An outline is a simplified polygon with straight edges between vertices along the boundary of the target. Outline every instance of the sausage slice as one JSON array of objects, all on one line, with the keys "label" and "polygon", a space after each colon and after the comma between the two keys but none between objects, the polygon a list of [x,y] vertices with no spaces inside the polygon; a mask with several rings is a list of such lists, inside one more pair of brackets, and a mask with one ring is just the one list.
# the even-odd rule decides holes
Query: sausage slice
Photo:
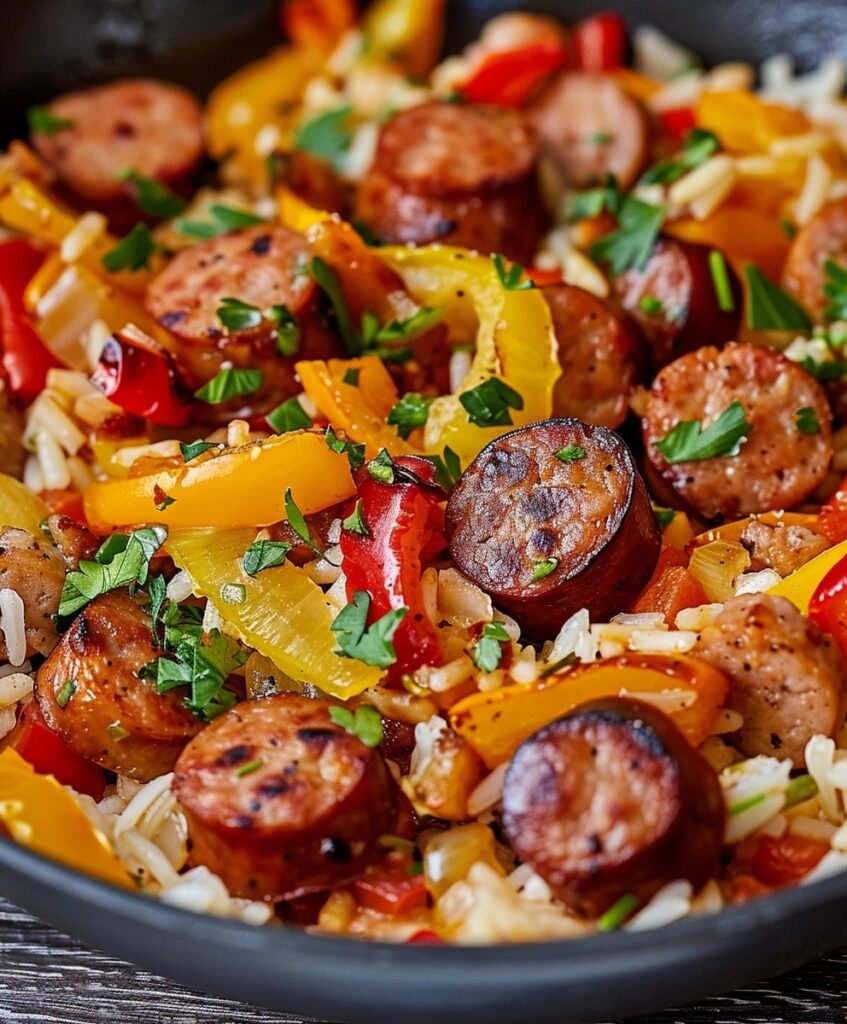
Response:
[{"label": "sausage slice", "polygon": [[491,442],[469,466],[452,494],[445,513],[452,557],[462,573],[487,592],[519,621],[526,634],[539,639],[554,633],[571,614],[584,607],[598,620],[604,621],[634,600],[649,578],[659,555],[660,532],[643,482],[623,441],[609,429],[586,425],[575,419],[555,419],[524,427]]},{"label": "sausage slice", "polygon": [[847,694],[847,667],[830,638],[785,598],[763,594],[753,594],[730,598],[715,621],[703,631],[693,654],[723,671],[732,679],[728,705],[742,714],[745,723],[731,740],[747,756],[767,755],[791,759],[796,767],[804,766],[804,748],[809,739],[816,734],[831,736],[844,724]]},{"label": "sausage slice", "polygon": [[829,259],[842,266],[847,266],[847,198],[842,198],[825,206],[817,216],[799,230],[791,245],[783,272],[783,286],[804,308],[816,323],[826,320],[825,311],[830,302],[823,292],[827,277],[824,266]]},{"label": "sausage slice", "polygon": [[506,833],[517,855],[545,879],[559,898],[578,911],[594,916],[601,913],[624,895],[632,893],[643,903],[666,883],[685,877],[697,890],[713,875],[720,854],[725,820],[724,803],[716,774],[665,715],[647,704],[627,699],[611,698],[586,704],[535,733],[519,747],[507,770],[503,793],[503,820]]},{"label": "sausage slice", "polygon": [[613,174],[623,189],[632,185],[647,161],[649,136],[647,117],[641,105],[631,97],[609,76],[584,72],[564,72],[553,80],[542,92],[530,112],[544,151],[552,160],[571,187],[582,188],[603,182],[609,174]]},{"label": "sausage slice", "polygon": [[[24,529],[6,528],[0,531],[0,589],[10,589],[16,592],[23,601],[26,642],[26,657],[36,654],[48,655],[58,641],[54,618],[58,610],[65,575],[65,563],[60,553],[45,537],[37,538]],[[7,659],[5,639],[0,633],[0,658]]]},{"label": "sausage slice", "polygon": [[[177,691],[158,695],[151,683],[139,677],[139,670],[162,653],[153,645],[150,618],[124,591],[113,591],[94,600],[78,616],[38,672],[35,695],[46,723],[77,753],[100,766],[141,781],[148,781],[171,770],[186,742],[203,726],[187,709]],[[70,679],[77,685],[63,707],[59,700]]]},{"label": "sausage slice", "polygon": [[654,365],[660,368],[676,357],[705,345],[720,346],[736,337],[743,303],[743,293],[737,276],[727,263],[727,270],[735,310],[731,312],[721,311],[709,265],[710,248],[696,244],[665,239],[659,241],[643,270],[630,269],[614,281],[615,289],[623,308],[632,316],[642,331],[651,349]]},{"label": "sausage slice", "polygon": [[61,181],[78,196],[96,203],[110,202],[126,195],[126,185],[119,175],[129,168],[144,177],[168,184],[179,183],[189,177],[199,166],[203,152],[201,113],[199,102],[182,88],[168,83],[146,79],[128,79],[62,95],[47,105],[51,116],[71,122],[69,126],[49,135],[35,134],[32,142],[41,155],[56,171]]},{"label": "sausage slice", "polygon": [[428,103],[398,113],[382,127],[374,164],[361,183],[356,199],[356,217],[385,242],[425,244],[438,241],[487,252],[497,251],[523,264],[531,261],[546,224],[536,180],[537,141],[531,125],[519,111],[490,105]]},{"label": "sausage slice", "polygon": [[376,853],[376,837],[390,830],[394,800],[391,780],[381,754],[331,721],[328,702],[286,693],[238,705],[221,715],[186,747],[175,768],[174,790],[188,817],[192,863],[205,865],[221,877],[233,895],[278,900],[320,891],[355,877]]},{"label": "sausage slice", "polygon": [[[789,509],[804,501],[824,479],[832,456],[831,413],[823,389],[805,370],[770,348],[730,342],[722,351],[710,346],[673,361],[658,374],[649,393],[642,429],[651,467],[682,501],[704,518],[722,517],[731,518],[772,510]],[[734,402],[740,402],[752,430],[737,454],[670,464],[655,445],[681,422],[697,420],[707,429]],[[819,426],[819,433],[804,433],[797,425],[798,411],[810,407]]]},{"label": "sausage slice", "polygon": [[555,387],[553,399],[553,413],[557,416],[578,418],[587,423],[616,428],[626,419],[628,412],[628,398],[638,374],[638,344],[633,332],[621,316],[612,311],[601,299],[578,287],[562,284],[543,287],[543,292],[550,309],[558,345],[558,355],[562,373]]}]

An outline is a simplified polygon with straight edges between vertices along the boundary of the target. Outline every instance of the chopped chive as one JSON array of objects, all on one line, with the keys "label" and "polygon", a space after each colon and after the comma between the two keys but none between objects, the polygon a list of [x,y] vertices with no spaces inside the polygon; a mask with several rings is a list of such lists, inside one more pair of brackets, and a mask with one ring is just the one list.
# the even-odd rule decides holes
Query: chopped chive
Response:
[{"label": "chopped chive", "polygon": [[598,919],[596,927],[598,932],[609,932],[617,929],[627,920],[638,905],[638,897],[631,892],[623,896],[615,903]]},{"label": "chopped chive", "polygon": [[550,575],[556,568],[558,564],[558,559],[554,558],[550,558],[535,563],[532,572],[532,577],[533,581],[539,581]]},{"label": "chopped chive", "polygon": [[760,792],[736,803],[729,807],[728,812],[730,816],[736,816],[753,807],[754,807],[765,801],[766,795],[764,792]]},{"label": "chopped chive", "polygon": [[638,305],[642,312],[649,316],[655,316],[663,313],[663,303],[657,296],[651,295],[645,295],[639,301]]},{"label": "chopped chive", "polygon": [[241,778],[251,774],[258,770],[262,765],[263,763],[261,759],[256,759],[242,765],[235,770],[236,777]]},{"label": "chopped chive", "polygon": [[65,709],[71,698],[76,691],[77,687],[77,683],[75,679],[69,678],[56,697],[56,702],[61,709]]},{"label": "chopped chive", "polygon": [[785,802],[784,807],[790,807],[809,799],[817,794],[818,790],[817,784],[811,775],[805,774],[789,780],[785,790]]},{"label": "chopped chive", "polygon": [[731,313],[736,309],[726,261],[723,253],[718,250],[714,249],[709,252],[709,266],[719,307],[724,312]]}]

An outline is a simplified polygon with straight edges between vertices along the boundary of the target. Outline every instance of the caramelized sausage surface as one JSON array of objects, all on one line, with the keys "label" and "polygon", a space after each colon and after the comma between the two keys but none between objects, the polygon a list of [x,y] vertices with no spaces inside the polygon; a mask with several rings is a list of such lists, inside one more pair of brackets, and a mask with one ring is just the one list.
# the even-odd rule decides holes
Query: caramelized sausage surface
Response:
[{"label": "caramelized sausage surface", "polygon": [[557,896],[579,911],[596,916],[626,894],[633,893],[644,904],[662,885],[680,878],[688,879],[697,890],[713,875],[721,851],[725,816],[722,794],[714,771],[687,742],[671,720],[650,705],[627,699],[613,698],[585,704],[535,733],[516,752],[507,771],[503,793],[504,828],[513,848],[553,889]]},{"label": "caramelized sausage surface", "polygon": [[783,271],[783,286],[800,303],[815,322],[822,323],[831,300],[823,293],[827,279],[825,265],[828,259],[843,267],[847,265],[847,198],[842,198],[825,206],[810,223],[801,227],[793,241]]},{"label": "caramelized sausage surface", "polygon": [[323,890],[356,876],[376,853],[376,838],[390,829],[394,809],[393,786],[381,754],[330,721],[329,702],[284,694],[240,704],[218,717],[186,747],[175,768],[174,790],[188,817],[192,863],[203,864],[220,876],[233,894],[250,898],[283,899]]},{"label": "caramelized sausage surface", "polygon": [[595,620],[604,621],[627,605],[640,592],[653,570],[660,548],[660,534],[643,481],[634,466],[630,452],[618,436],[606,428],[588,426],[574,419],[557,419],[527,426],[491,442],[467,469],[448,501],[446,517],[451,553],[459,569],[518,620],[527,635],[538,638],[554,634],[569,616],[584,606]]},{"label": "caramelized sausage surface", "polygon": [[[5,527],[0,533],[0,589],[11,589],[19,595],[23,603],[28,658],[37,653],[46,656],[55,646],[58,639],[53,618],[57,612],[65,576],[65,564],[59,551],[44,537],[37,538],[25,530]],[[7,658],[5,639],[0,632],[0,658]]]}]

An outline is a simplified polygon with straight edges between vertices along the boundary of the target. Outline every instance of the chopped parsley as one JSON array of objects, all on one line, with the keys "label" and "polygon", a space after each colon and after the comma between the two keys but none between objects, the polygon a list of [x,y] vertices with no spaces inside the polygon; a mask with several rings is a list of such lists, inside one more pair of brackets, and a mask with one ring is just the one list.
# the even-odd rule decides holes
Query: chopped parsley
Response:
[{"label": "chopped parsley", "polygon": [[147,580],[151,559],[167,537],[167,529],[161,526],[139,528],[128,535],[114,534],[109,537],[95,554],[94,560],[81,560],[78,569],[67,574],[61,594],[58,613],[62,617],[71,616],[96,598],[110,591],[134,584],[144,585]]},{"label": "chopped parsley", "polygon": [[607,132],[590,133],[585,139],[591,144],[600,146],[609,144],[614,141],[614,135]]},{"label": "chopped parsley", "polygon": [[57,705],[63,710],[66,708],[70,700],[78,687],[77,681],[73,678],[69,678],[57,695],[56,700]]},{"label": "chopped parsley", "polygon": [[209,207],[210,221],[198,221],[185,218],[180,218],[174,222],[174,228],[182,234],[204,240],[210,239],[227,232],[238,229],[254,226],[265,223],[264,219],[248,211],[220,204],[214,204]]},{"label": "chopped parsley", "polygon": [[612,213],[616,213],[620,206],[621,198],[614,175],[610,174],[607,178],[605,185],[600,186],[577,193],[571,197],[568,207],[568,219],[572,222],[587,218],[596,217],[606,210]]},{"label": "chopped parsley", "polygon": [[361,370],[357,368],[348,368],[345,372],[342,378],[343,383],[357,388],[359,384]]},{"label": "chopped parsley", "polygon": [[362,330],[362,341],[364,349],[376,349],[379,355],[379,345],[389,345],[407,341],[424,333],[436,325],[442,318],[441,308],[422,307],[411,316],[402,320],[394,319],[380,327],[378,318],[374,314],[366,312],[363,317]]},{"label": "chopped parsley", "polygon": [[678,424],[662,439],[655,442],[656,447],[669,463],[674,464],[689,461],[696,461],[737,455],[753,428],[746,419],[744,409],[740,402],[734,400],[708,428],[703,429],[701,420],[684,421]]},{"label": "chopped parsley", "polygon": [[289,526],[300,540],[319,554],[323,553],[316,546],[305,518],[293,498],[290,487],[285,493],[284,500],[286,516]]},{"label": "chopped parsley", "polygon": [[296,316],[283,304],[276,304],[268,311],[267,316],[275,326],[276,345],[278,354],[284,357],[291,357],[297,354],[300,348],[301,334],[299,322]]},{"label": "chopped parsley", "polygon": [[268,423],[277,434],[283,434],[294,430],[307,429],[313,427],[313,422],[296,398],[289,398],[264,416]]},{"label": "chopped parsley", "polygon": [[154,505],[157,511],[163,511],[171,505],[175,503],[176,499],[170,496],[157,484],[154,484],[153,495]]},{"label": "chopped parsley", "polygon": [[532,580],[537,582],[545,578],[555,571],[558,565],[558,559],[554,558],[549,558],[535,563],[532,572]]},{"label": "chopped parsley", "polygon": [[173,218],[182,213],[186,206],[185,200],[163,184],[153,179],[145,177],[139,174],[132,168],[126,168],[120,172],[118,176],[120,180],[131,185],[134,199],[139,208],[144,212],[157,219],[162,220]]},{"label": "chopped parsley", "polygon": [[813,408],[809,407],[803,407],[795,411],[795,424],[800,432],[807,435],[816,435],[821,433],[821,427]]},{"label": "chopped parsley", "polygon": [[510,409],[523,410],[524,401],[521,395],[499,378],[491,377],[470,391],[460,394],[459,401],[468,414],[469,422],[483,428],[513,424]]},{"label": "chopped parsley", "polygon": [[510,640],[509,636],[501,622],[490,622],[485,625],[479,639],[471,651],[474,663],[482,672],[492,672],[499,666],[503,652],[501,644]]},{"label": "chopped parsley", "polygon": [[689,171],[704,164],[720,147],[719,139],[713,132],[695,126],[690,132],[683,145],[677,158],[660,161],[647,170],[641,180],[645,184],[668,184],[677,180]]},{"label": "chopped parsley", "polygon": [[234,774],[239,779],[254,773],[262,767],[263,763],[262,759],[256,759],[237,767]]},{"label": "chopped parsley", "polygon": [[351,470],[355,471],[365,463],[365,445],[347,440],[340,440],[331,426],[327,426],[325,434],[325,441],[328,448],[333,451],[340,454],[346,454]]},{"label": "chopped parsley", "polygon": [[381,449],[376,458],[372,459],[367,465],[367,470],[370,477],[379,483],[388,484],[394,484],[395,474],[393,461],[386,449]]},{"label": "chopped parsley", "polygon": [[246,550],[242,558],[242,568],[246,575],[254,577],[264,570],[282,565],[293,545],[289,542],[283,541],[259,540],[252,543]]},{"label": "chopped parsley", "polygon": [[748,291],[747,320],[749,328],[757,330],[793,330],[808,331],[811,327],[811,323],[805,312],[793,299],[771,280],[754,263],[747,263],[743,268]]},{"label": "chopped parsley", "polygon": [[386,422],[390,425],[397,426],[397,432],[401,438],[407,439],[413,430],[426,424],[432,399],[427,399],[417,393],[408,393],[392,408],[388,414]]},{"label": "chopped parsley", "polygon": [[210,404],[218,404],[238,396],[255,393],[261,388],[263,380],[263,374],[261,370],[250,368],[242,368],[228,367],[219,371],[217,375],[194,393],[195,397]]},{"label": "chopped parsley", "polygon": [[264,318],[261,310],[237,298],[231,297],[224,297],[216,311],[216,315],[227,331],[240,331],[253,329],[259,326]]},{"label": "chopped parsley", "polygon": [[555,458],[564,463],[569,463],[583,459],[587,455],[584,447],[577,445],[567,445],[555,453]]},{"label": "chopped parsley", "polygon": [[660,528],[663,531],[672,523],[677,513],[672,509],[653,504],[652,507]]},{"label": "chopped parsley", "polygon": [[369,536],[369,530],[364,517],[363,507],[363,503],[361,499],[357,499],[353,512],[342,521],[342,528],[347,531],[363,536]]},{"label": "chopped parsley", "polygon": [[138,223],[118,244],[102,256],[101,261],[105,269],[111,273],[115,273],[125,270],[129,270],[135,272],[147,267],[151,258],[158,248],[149,229],[142,223]]},{"label": "chopped parsley", "polygon": [[665,207],[651,205],[628,195],[621,201],[618,213],[618,226],[617,230],[599,239],[591,245],[590,255],[596,262],[608,264],[613,276],[617,277],[631,268],[643,270],[651,256],[665,216]]},{"label": "chopped parsley", "polygon": [[333,268],[319,257],[315,255],[308,265],[308,272],[328,298],[333,311],[338,329],[348,354],[354,356],[361,354],[363,346],[362,339],[351,316],[338,276]]},{"label": "chopped parsley", "polygon": [[190,443],[180,442],[180,451],[185,462],[191,461],[208,451],[221,447],[220,443],[209,442],[202,440],[197,440]]},{"label": "chopped parsley", "polygon": [[735,304],[729,272],[725,257],[718,249],[712,249],[709,254],[709,266],[715,293],[719,308],[722,312],[731,313],[735,311]]},{"label": "chopped parsley", "polygon": [[662,302],[658,297],[651,295],[645,295],[639,301],[638,305],[640,310],[649,316],[656,316],[661,315],[664,311],[664,306]]},{"label": "chopped parsley", "polygon": [[825,311],[825,316],[830,320],[842,320],[847,319],[847,269],[841,266],[829,258],[824,264],[824,269],[826,276],[826,282],[823,289],[824,295],[829,301]]},{"label": "chopped parsley", "polygon": [[358,739],[368,747],[375,748],[381,743],[383,736],[383,726],[381,717],[376,708],[371,705],[362,705],[354,711],[344,707],[332,706],[328,709],[330,720]]},{"label": "chopped parsley", "polygon": [[530,290],[536,287],[532,281],[524,276],[524,268],[516,263],[512,263],[507,267],[505,256],[494,252],[491,257],[501,285],[506,291],[515,291]]},{"label": "chopped parsley", "polygon": [[445,491],[450,492],[458,482],[462,475],[462,470],[459,456],[447,445],[443,451],[443,455],[429,455],[424,457],[435,465],[436,473],[436,480]]},{"label": "chopped parsley", "polygon": [[847,361],[837,360],[829,360],[818,362],[809,355],[805,355],[798,364],[817,380],[824,383],[840,379],[847,373]]},{"label": "chopped parsley", "polygon": [[53,135],[61,131],[75,127],[75,122],[70,119],[56,116],[46,107],[37,105],[28,107],[27,118],[30,131],[34,134],[48,136]]},{"label": "chopped parsley", "polygon": [[368,627],[367,622],[371,599],[366,591],[355,591],[352,601],[342,610],[329,627],[336,634],[339,646],[338,655],[358,660],[365,664],[383,668],[393,665],[398,658],[392,641],[394,634],[409,610],[405,607],[391,610]]},{"label": "chopped parsley", "polygon": [[146,589],[150,604],[148,611],[151,618],[151,631],[154,642],[158,642],[158,636],[157,632],[159,620],[166,598],[167,583],[161,573],[149,579]]},{"label": "chopped parsley", "polygon": [[638,898],[633,892],[623,896],[598,918],[596,925],[597,931],[603,933],[618,929],[630,916],[638,905]]},{"label": "chopped parsley", "polygon": [[337,171],[343,168],[345,158],[350,147],[352,136],[348,124],[352,110],[351,105],[345,105],[319,115],[306,122],[301,126],[294,139],[294,148],[306,152],[333,165]]}]

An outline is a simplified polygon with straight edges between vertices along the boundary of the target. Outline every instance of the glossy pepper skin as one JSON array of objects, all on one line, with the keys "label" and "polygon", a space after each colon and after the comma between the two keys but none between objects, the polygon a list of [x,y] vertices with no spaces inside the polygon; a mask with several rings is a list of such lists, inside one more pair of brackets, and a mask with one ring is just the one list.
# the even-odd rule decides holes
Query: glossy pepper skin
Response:
[{"label": "glossy pepper skin", "polygon": [[341,535],[342,567],[346,577],[348,600],[352,601],[356,591],[367,591],[371,600],[369,625],[390,611],[404,607],[408,609],[393,638],[398,661],[388,670],[388,678],[394,681],[422,666],[440,664],[443,658],[435,627],[425,612],[422,584],[422,563],[446,546],[441,503],[445,497],[435,480],[435,467],[428,460],[413,456],[401,456],[394,460],[394,483],[380,483],[363,471],[357,495],[368,534],[361,534],[345,528]]},{"label": "glossy pepper skin", "polygon": [[844,656],[847,657],[847,557],[844,557],[829,570],[818,585],[809,603],[808,617],[824,631],[831,635]]},{"label": "glossy pepper skin", "polygon": [[46,347],[31,324],[23,302],[23,295],[27,285],[43,261],[43,254],[33,245],[21,238],[0,243],[0,345],[3,373],[11,392],[28,402],[35,398],[44,388],[48,370],[60,365]]},{"label": "glossy pepper skin", "polygon": [[567,63],[567,51],[564,43],[545,41],[519,47],[513,50],[492,53],[487,55],[468,81],[461,87],[461,91],[469,101],[483,103],[492,103],[504,106],[520,107],[524,105],[543,79]]}]

